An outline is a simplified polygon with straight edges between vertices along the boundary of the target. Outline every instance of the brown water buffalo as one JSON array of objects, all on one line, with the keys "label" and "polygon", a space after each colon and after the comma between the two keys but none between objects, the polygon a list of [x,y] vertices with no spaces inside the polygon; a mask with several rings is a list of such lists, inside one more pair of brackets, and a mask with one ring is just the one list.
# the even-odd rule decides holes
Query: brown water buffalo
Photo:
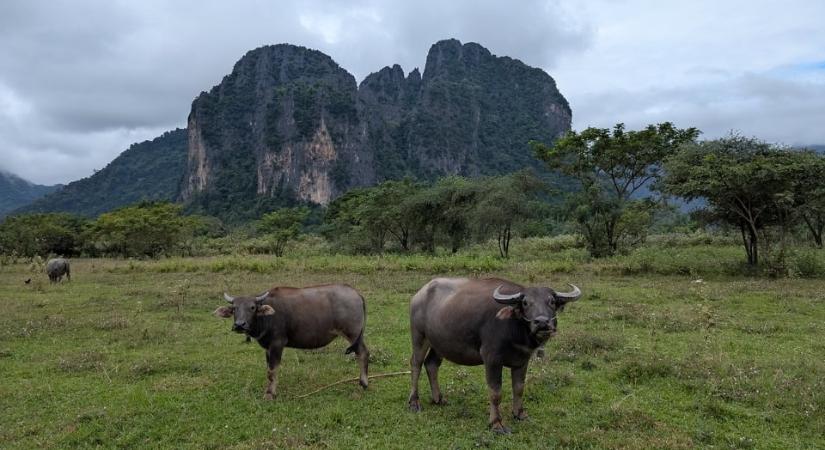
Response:
[{"label": "brown water buffalo", "polygon": [[277,371],[284,347],[307,349],[322,348],[341,335],[351,343],[345,353],[355,352],[360,369],[360,385],[366,389],[368,384],[368,350],[364,343],[364,333],[366,318],[366,309],[363,297],[354,288],[344,285],[333,284],[301,288],[275,287],[255,297],[234,297],[224,294],[224,299],[232,305],[218,308],[213,314],[222,318],[234,317],[233,331],[243,333],[254,339],[267,351],[268,381],[264,397],[269,400],[277,395]]},{"label": "brown water buffalo", "polygon": [[526,287],[501,279],[435,278],[420,289],[411,300],[410,313],[412,348],[411,366],[412,370],[412,389],[407,403],[412,411],[420,411],[418,384],[422,363],[426,369],[430,384],[433,403],[441,405],[444,401],[438,383],[438,370],[443,358],[461,365],[484,365],[489,389],[490,407],[489,425],[495,432],[506,433],[510,430],[504,426],[499,410],[503,367],[511,368],[513,395],[513,417],[519,420],[527,418],[521,402],[528,363],[533,352],[547,341],[557,330],[557,314],[567,303],[577,300],[582,293],[575,285],[572,292],[560,293],[546,287]]},{"label": "brown water buffalo", "polygon": [[46,267],[46,272],[51,283],[59,283],[64,275],[66,275],[68,281],[71,281],[70,265],[68,260],[64,258],[53,258],[48,261]]}]

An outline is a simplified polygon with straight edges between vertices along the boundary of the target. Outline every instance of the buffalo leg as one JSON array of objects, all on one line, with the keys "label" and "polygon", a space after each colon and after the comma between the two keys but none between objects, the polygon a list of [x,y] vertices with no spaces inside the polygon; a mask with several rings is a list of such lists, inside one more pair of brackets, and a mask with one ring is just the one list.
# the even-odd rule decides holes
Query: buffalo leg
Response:
[{"label": "buffalo leg", "polygon": [[414,412],[419,412],[421,408],[419,400],[418,387],[421,369],[428,347],[425,338],[420,334],[413,332],[412,341],[412,354],[410,362],[411,366],[411,377],[412,387],[408,402],[409,409]]},{"label": "buffalo leg", "polygon": [[280,364],[283,347],[279,346],[274,346],[269,349],[267,353],[267,385],[264,397],[267,400],[272,400],[277,394],[277,390],[278,378],[277,371]]},{"label": "buffalo leg", "polygon": [[369,352],[361,337],[358,340],[358,345],[356,351],[356,355],[360,371],[359,383],[365,390],[368,386],[368,368]]},{"label": "buffalo leg", "polygon": [[426,369],[431,390],[432,400],[434,404],[444,404],[445,402],[438,383],[438,371],[442,361],[442,358],[437,354],[433,348],[430,348],[424,361],[424,365]]},{"label": "buffalo leg", "polygon": [[494,432],[499,433],[506,434],[511,431],[503,425],[499,407],[501,402],[502,372],[502,366],[498,364],[485,363],[486,380],[488,385],[489,390],[490,408],[489,425]]},{"label": "buffalo leg", "polygon": [[518,420],[523,420],[527,419],[527,415],[524,410],[522,401],[522,397],[524,389],[527,370],[527,363],[524,366],[511,369],[511,374],[513,394],[513,417]]}]

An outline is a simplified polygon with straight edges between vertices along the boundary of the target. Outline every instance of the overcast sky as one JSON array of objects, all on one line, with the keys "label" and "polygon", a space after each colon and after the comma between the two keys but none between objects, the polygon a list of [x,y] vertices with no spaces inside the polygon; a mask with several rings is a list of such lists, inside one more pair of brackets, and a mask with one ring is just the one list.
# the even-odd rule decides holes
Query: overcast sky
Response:
[{"label": "overcast sky", "polygon": [[266,44],[291,43],[323,50],[360,81],[369,73],[398,62],[406,71],[423,66],[431,43],[446,38],[478,42],[497,54],[515,57],[552,75],[573,109],[574,129],[624,122],[631,128],[669,120],[681,127],[696,126],[712,139],[733,130],[770,141],[794,145],[825,144],[825,0],[753,1],[700,0],[677,2],[633,0],[605,1],[538,1],[420,0],[406,3],[375,0],[337,1],[102,1],[4,0],[0,4],[0,167],[42,184],[65,183],[94,173],[134,142],[151,139],[166,130],[184,126],[194,96],[218,83],[246,51]]}]

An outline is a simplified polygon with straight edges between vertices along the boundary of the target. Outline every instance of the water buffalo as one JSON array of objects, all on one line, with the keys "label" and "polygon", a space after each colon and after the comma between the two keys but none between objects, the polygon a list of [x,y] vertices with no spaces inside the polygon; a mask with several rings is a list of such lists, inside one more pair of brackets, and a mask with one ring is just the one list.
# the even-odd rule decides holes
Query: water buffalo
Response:
[{"label": "water buffalo", "polygon": [[442,405],[444,401],[438,383],[438,370],[443,358],[461,365],[484,365],[489,389],[490,407],[489,425],[495,432],[506,433],[510,430],[504,426],[499,410],[503,367],[510,367],[513,392],[513,417],[519,420],[527,418],[521,402],[528,363],[533,352],[555,334],[557,327],[556,315],[567,303],[577,300],[582,293],[575,285],[572,292],[560,293],[546,287],[524,287],[503,279],[436,278],[420,289],[411,300],[410,313],[412,348],[411,367],[413,386],[407,403],[412,411],[420,411],[418,384],[422,363],[426,369],[430,384],[433,403]]},{"label": "water buffalo", "polygon": [[257,341],[266,351],[268,383],[265,392],[265,398],[271,401],[277,394],[277,371],[284,347],[307,349],[314,349],[324,347],[340,335],[347,339],[351,345],[346,350],[346,354],[355,351],[360,369],[360,385],[366,389],[368,384],[368,350],[364,343],[364,331],[366,319],[366,309],[363,297],[354,288],[344,285],[333,284],[301,288],[275,287],[255,297],[234,297],[224,294],[224,298],[232,306],[223,306],[214,311],[215,316],[226,318],[234,316],[233,331],[243,333]]},{"label": "water buffalo", "polygon": [[53,258],[48,261],[46,267],[46,272],[51,283],[55,283],[61,281],[62,277],[65,275],[68,281],[71,281],[69,260],[62,258]]}]

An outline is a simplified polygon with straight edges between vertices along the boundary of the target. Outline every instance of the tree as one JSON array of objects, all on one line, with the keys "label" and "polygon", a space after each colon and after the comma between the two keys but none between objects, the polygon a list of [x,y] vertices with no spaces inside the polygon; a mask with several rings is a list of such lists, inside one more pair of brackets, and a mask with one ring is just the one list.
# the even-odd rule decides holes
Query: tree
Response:
[{"label": "tree", "polygon": [[475,222],[479,224],[482,233],[492,230],[497,239],[499,253],[501,257],[505,258],[509,257],[509,250],[514,226],[534,216],[534,211],[537,207],[535,199],[537,193],[544,189],[544,184],[529,171],[521,171],[516,173],[499,177],[492,177],[480,180],[480,198],[474,209]]},{"label": "tree", "polygon": [[448,176],[437,181],[434,186],[429,189],[428,196],[432,212],[424,218],[432,222],[431,228],[442,231],[448,240],[448,244],[452,253],[456,253],[466,241],[471,229],[471,217],[480,195],[480,184],[478,180],[470,180],[466,178],[457,176]]},{"label": "tree", "polygon": [[394,240],[402,251],[410,251],[416,219],[410,208],[410,199],[425,189],[424,185],[408,179],[394,181],[386,181],[374,187],[353,189],[332,202],[328,207],[324,219],[323,233],[330,239],[335,240],[349,249],[360,252],[383,252],[388,240]]},{"label": "tree", "polygon": [[273,251],[277,257],[282,256],[286,245],[289,241],[294,240],[300,233],[303,224],[309,215],[309,209],[305,207],[297,207],[293,208],[284,208],[268,213],[261,218],[258,224],[258,230],[262,233],[272,238],[274,245]]},{"label": "tree", "polygon": [[581,189],[569,197],[568,202],[593,255],[602,256],[614,254],[630,228],[620,225],[627,222],[628,208],[632,206],[632,213],[638,218],[638,211],[642,205],[632,199],[660,177],[661,162],[684,144],[694,142],[700,133],[696,128],[678,129],[670,121],[635,131],[626,131],[624,124],[618,124],[612,129],[590,127],[579,133],[571,131],[549,146],[535,141],[530,143],[537,157],[547,162],[548,166],[575,180]]},{"label": "tree", "polygon": [[179,251],[183,243],[191,237],[199,219],[182,215],[182,206],[166,202],[142,202],[138,204],[121,208],[112,212],[103,214],[94,222],[92,232],[95,245],[100,251],[127,256],[145,256],[154,257]]},{"label": "tree", "polygon": [[825,231],[825,182],[825,157],[816,153],[806,151],[799,154],[801,160],[802,170],[800,176],[796,179],[795,202],[798,207],[799,214],[809,231],[816,248],[823,248],[823,231]]},{"label": "tree", "polygon": [[[705,199],[708,204],[707,211],[712,219],[737,227],[740,231],[749,266],[757,266],[760,260],[759,251],[760,237],[766,237],[765,232],[771,226],[786,227],[791,223],[798,201],[794,196],[803,186],[799,183],[809,158],[802,153],[787,150],[754,138],[733,135],[723,138],[689,145],[665,161],[666,176],[663,180],[663,188],[666,192],[689,199]],[[822,183],[820,179],[806,185],[807,190]]]},{"label": "tree", "polygon": [[22,256],[33,256],[38,255],[45,257],[51,254],[66,256],[73,256],[79,254],[83,248],[85,232],[88,226],[88,221],[81,217],[63,213],[48,213],[46,214],[25,214],[8,217],[0,225],[0,253],[7,254],[15,253]]}]

